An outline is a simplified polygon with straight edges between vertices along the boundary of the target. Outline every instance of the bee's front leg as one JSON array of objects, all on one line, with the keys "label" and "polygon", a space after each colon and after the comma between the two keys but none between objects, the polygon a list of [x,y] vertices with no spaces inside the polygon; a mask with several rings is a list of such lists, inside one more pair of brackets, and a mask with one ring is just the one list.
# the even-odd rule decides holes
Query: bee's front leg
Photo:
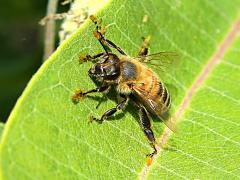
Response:
[{"label": "bee's front leg", "polygon": [[105,38],[104,35],[106,31],[106,29],[101,27],[101,23],[102,23],[101,19],[97,20],[97,18],[93,15],[91,15],[90,18],[96,26],[96,30],[93,33],[95,37],[95,39],[96,37],[104,49],[106,53],[111,52],[110,47],[115,49],[120,53],[123,55],[126,55],[126,53],[119,47],[114,43],[111,41]]},{"label": "bee's front leg", "polygon": [[74,102],[75,104],[79,102],[79,100],[80,100],[86,95],[90,93],[98,92],[102,92],[106,91],[111,87],[109,86],[105,85],[107,86],[103,86],[97,87],[88,91],[84,92],[80,90],[77,90],[73,96],[72,97],[73,104]]},{"label": "bee's front leg", "polygon": [[151,128],[151,124],[146,111],[145,108],[140,106],[139,114],[140,118],[140,123],[143,130],[148,139],[150,145],[151,145],[154,150],[152,153],[147,155],[148,157],[152,157],[153,155],[157,153],[155,137],[154,138],[154,134]]},{"label": "bee's front leg", "polygon": [[100,53],[92,56],[90,55],[80,56],[79,59],[79,63],[81,64],[90,60],[94,60],[102,56],[106,55],[106,52],[102,52]]}]

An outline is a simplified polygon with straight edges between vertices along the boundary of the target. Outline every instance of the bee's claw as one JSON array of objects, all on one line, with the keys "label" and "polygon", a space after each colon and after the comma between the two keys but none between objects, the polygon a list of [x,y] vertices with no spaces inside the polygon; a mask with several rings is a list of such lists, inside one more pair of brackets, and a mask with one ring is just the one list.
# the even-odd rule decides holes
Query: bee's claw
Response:
[{"label": "bee's claw", "polygon": [[156,145],[153,145],[154,149],[155,150],[151,153],[146,155],[147,158],[153,158],[154,155],[157,154],[157,150],[155,146]]},{"label": "bee's claw", "polygon": [[89,119],[88,124],[92,123],[94,121],[94,117],[92,116],[90,116]]},{"label": "bee's claw", "polygon": [[151,158],[155,155],[153,154],[156,154],[154,151],[153,153],[147,154],[146,156],[147,158]]},{"label": "bee's claw", "polygon": [[91,123],[94,121],[95,121],[100,124],[102,124],[104,120],[102,119],[98,119],[92,116],[90,116],[89,119],[88,123],[90,124]]}]

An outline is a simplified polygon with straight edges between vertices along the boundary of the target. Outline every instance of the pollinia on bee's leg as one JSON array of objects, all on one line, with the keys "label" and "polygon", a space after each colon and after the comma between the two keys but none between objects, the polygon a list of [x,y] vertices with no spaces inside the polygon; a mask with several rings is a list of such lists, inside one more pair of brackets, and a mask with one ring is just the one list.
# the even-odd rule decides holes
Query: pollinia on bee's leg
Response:
[{"label": "pollinia on bee's leg", "polygon": [[124,96],[124,100],[117,104],[115,107],[108,110],[102,115],[100,119],[99,119],[92,117],[92,120],[90,121],[95,121],[99,123],[101,123],[105,120],[111,116],[119,110],[123,110],[127,105],[129,100],[129,97],[128,96]]},{"label": "pollinia on bee's leg", "polygon": [[[123,55],[126,55],[126,53],[119,47],[111,41],[105,38],[103,34],[99,29],[101,29],[101,21],[96,18],[95,16],[91,15],[90,18],[96,26],[96,29],[93,33],[94,35],[98,40],[108,55],[108,53],[110,50],[109,51],[109,47],[116,49],[117,51]],[[105,29],[104,32],[105,34]]]},{"label": "pollinia on bee's leg", "polygon": [[144,107],[140,106],[139,113],[140,119],[140,123],[143,130],[148,139],[149,143],[152,147],[154,149],[153,153],[146,155],[150,157],[151,157],[158,152],[157,151],[157,150],[155,146],[156,144],[154,134],[151,128],[151,124],[146,111]]},{"label": "pollinia on bee's leg", "polygon": [[102,34],[102,33],[97,30],[95,32],[94,30],[94,35],[98,40],[104,49],[108,54],[109,50],[107,50],[107,47],[110,47],[116,49],[120,54],[125,55],[127,54],[119,47],[111,41],[107,39],[105,39],[105,38]]}]

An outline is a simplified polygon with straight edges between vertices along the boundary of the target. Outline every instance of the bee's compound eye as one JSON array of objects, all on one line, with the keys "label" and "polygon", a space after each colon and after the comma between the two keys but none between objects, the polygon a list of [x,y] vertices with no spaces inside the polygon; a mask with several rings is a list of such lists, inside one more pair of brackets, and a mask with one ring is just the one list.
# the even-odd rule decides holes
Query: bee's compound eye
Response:
[{"label": "bee's compound eye", "polygon": [[102,68],[100,64],[95,64],[94,66],[89,69],[88,74],[91,75],[97,75],[102,74]]},{"label": "bee's compound eye", "polygon": [[100,64],[96,64],[94,68],[94,73],[97,74],[101,74],[102,72],[102,68]]}]

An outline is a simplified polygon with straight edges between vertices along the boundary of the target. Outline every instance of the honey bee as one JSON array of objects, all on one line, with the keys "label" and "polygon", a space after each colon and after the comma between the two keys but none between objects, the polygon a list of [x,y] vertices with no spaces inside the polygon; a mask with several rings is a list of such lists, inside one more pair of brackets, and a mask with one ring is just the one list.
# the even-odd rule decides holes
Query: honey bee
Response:
[{"label": "honey bee", "polygon": [[[156,142],[153,132],[151,128],[151,123],[149,118],[149,114],[156,116],[166,124],[171,130],[173,126],[168,120],[163,117],[163,113],[167,112],[171,105],[171,99],[168,91],[165,85],[158,77],[144,62],[151,62],[152,59],[161,59],[165,56],[170,57],[170,58],[176,56],[176,53],[162,52],[154,54],[148,55],[148,44],[150,37],[146,37],[137,57],[130,57],[119,47],[109,40],[104,37],[104,32],[101,32],[101,27],[100,25],[101,21],[97,21],[96,16],[90,16],[90,19],[96,24],[96,29],[93,33],[105,51],[93,56],[89,55],[83,56],[79,59],[83,62],[89,60],[98,60],[88,71],[89,76],[95,81],[100,82],[100,86],[85,92],[77,91],[71,99],[76,102],[80,98],[90,93],[97,92],[105,92],[115,86],[116,92],[124,99],[114,107],[108,110],[102,115],[100,119],[94,118],[92,119],[100,123],[107,119],[119,110],[124,110],[130,100],[134,102],[139,110],[140,123],[141,127],[154,151],[146,156],[151,157],[157,153]],[[115,54],[110,51],[110,47],[118,51],[119,55]]]}]

